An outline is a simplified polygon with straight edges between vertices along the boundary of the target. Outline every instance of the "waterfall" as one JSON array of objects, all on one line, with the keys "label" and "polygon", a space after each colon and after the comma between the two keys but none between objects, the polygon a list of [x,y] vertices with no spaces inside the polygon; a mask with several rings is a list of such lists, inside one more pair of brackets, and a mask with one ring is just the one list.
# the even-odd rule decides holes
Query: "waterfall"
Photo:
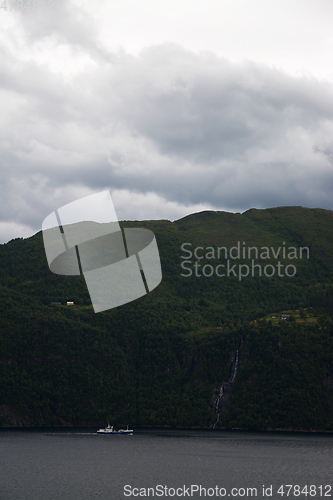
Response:
[{"label": "waterfall", "polygon": [[220,413],[219,408],[220,402],[226,395],[226,394],[231,392],[233,384],[236,378],[238,372],[239,362],[239,354],[241,346],[244,341],[242,335],[240,338],[239,344],[232,362],[231,365],[231,372],[228,381],[222,384],[219,389],[219,393],[213,405],[215,409],[216,415],[216,420],[213,426],[214,429],[219,421],[220,417]]},{"label": "waterfall", "polygon": [[219,420],[220,416],[219,412],[218,411],[219,404],[220,400],[223,396],[223,385],[221,385],[219,395],[216,401],[215,408],[217,416],[217,419],[213,426],[214,429]]},{"label": "waterfall", "polygon": [[233,383],[236,377],[238,369],[238,356],[239,350],[237,350],[236,353],[233,363],[234,363],[234,367],[232,377],[231,375],[230,383]]}]

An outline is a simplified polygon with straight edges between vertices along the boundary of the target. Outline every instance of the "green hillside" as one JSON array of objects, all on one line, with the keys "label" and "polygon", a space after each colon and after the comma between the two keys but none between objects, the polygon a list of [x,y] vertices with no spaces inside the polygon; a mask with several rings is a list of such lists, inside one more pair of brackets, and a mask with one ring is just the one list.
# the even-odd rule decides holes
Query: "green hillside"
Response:
[{"label": "green hillside", "polygon": [[[29,239],[15,239],[0,247],[0,367],[0,426],[101,425],[109,421],[116,425],[166,426],[265,429],[333,430],[333,211],[295,207],[280,207],[264,210],[251,209],[243,214],[207,211],[190,215],[173,223],[169,221],[123,221],[121,227],[146,227],[155,233],[161,259],[163,280],[157,288],[142,298],[114,309],[94,314],[83,276],[61,276],[51,273],[47,265],[41,231]],[[52,306],[50,302],[61,302],[62,306]],[[67,301],[74,301],[74,306],[65,305]]]}]

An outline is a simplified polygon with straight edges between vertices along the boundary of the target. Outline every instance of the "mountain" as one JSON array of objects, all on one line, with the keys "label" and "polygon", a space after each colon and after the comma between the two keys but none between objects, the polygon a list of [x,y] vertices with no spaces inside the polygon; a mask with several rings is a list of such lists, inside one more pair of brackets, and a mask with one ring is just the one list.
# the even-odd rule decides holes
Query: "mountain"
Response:
[{"label": "mountain", "polygon": [[[163,280],[155,290],[139,299],[114,309],[94,314],[83,276],[62,276],[51,273],[47,264],[41,231],[29,239],[16,239],[0,246],[0,292],[1,296],[0,357],[0,426],[101,425],[108,421],[116,425],[204,427],[258,429],[333,430],[333,211],[295,207],[279,207],[263,210],[252,209],[242,214],[207,211],[187,216],[177,221],[122,221],[120,227],[144,227],[154,232],[160,253]],[[74,302],[74,306],[67,306],[67,301]],[[50,302],[62,302],[59,307]]]}]

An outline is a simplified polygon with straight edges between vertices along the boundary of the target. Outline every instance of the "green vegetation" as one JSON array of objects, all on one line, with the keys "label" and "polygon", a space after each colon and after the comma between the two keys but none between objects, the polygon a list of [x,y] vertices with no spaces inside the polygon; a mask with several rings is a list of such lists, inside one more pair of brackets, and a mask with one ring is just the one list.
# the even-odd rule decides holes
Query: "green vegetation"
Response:
[{"label": "green vegetation", "polygon": [[[268,210],[250,210],[242,215],[219,212],[205,212],[191,215],[173,223],[166,221],[122,222],[121,227],[145,227],[155,232],[162,263],[163,281],[155,290],[145,297],[115,309],[94,315],[84,277],[59,276],[50,272],[46,261],[41,232],[28,239],[15,239],[0,247],[0,380],[0,425],[102,425],[109,421],[116,425],[189,426],[212,427],[218,418],[211,402],[218,387],[229,380],[235,352],[240,346],[237,376],[229,388],[229,396],[219,408],[220,415],[217,427],[263,429],[296,429],[333,430],[333,211],[295,207],[282,207]],[[310,258],[283,260],[296,266],[298,272],[292,277],[234,277],[181,276],[182,244],[187,242],[204,248],[233,247],[238,241],[247,246],[268,247],[309,247]],[[204,257],[200,262],[201,267],[227,263]],[[263,266],[275,260],[259,258],[258,262]],[[288,320],[271,318],[289,313]],[[232,263],[250,264],[246,258]],[[74,301],[75,306],[66,306],[66,301]],[[49,305],[59,301],[61,306]]]}]

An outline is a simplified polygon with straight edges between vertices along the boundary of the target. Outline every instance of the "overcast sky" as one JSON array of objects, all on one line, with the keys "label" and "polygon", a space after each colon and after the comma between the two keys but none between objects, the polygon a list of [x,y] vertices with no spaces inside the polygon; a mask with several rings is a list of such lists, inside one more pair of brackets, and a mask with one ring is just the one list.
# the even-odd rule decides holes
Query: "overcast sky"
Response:
[{"label": "overcast sky", "polygon": [[1,197],[0,244],[16,237],[28,237],[41,229],[43,219],[56,209],[83,196],[110,189],[119,220],[165,219],[176,220],[190,213],[207,209],[243,212],[249,209],[289,205],[333,209],[333,4],[332,0],[65,0],[50,1],[49,10],[36,9],[13,10],[0,9],[0,126]]}]

